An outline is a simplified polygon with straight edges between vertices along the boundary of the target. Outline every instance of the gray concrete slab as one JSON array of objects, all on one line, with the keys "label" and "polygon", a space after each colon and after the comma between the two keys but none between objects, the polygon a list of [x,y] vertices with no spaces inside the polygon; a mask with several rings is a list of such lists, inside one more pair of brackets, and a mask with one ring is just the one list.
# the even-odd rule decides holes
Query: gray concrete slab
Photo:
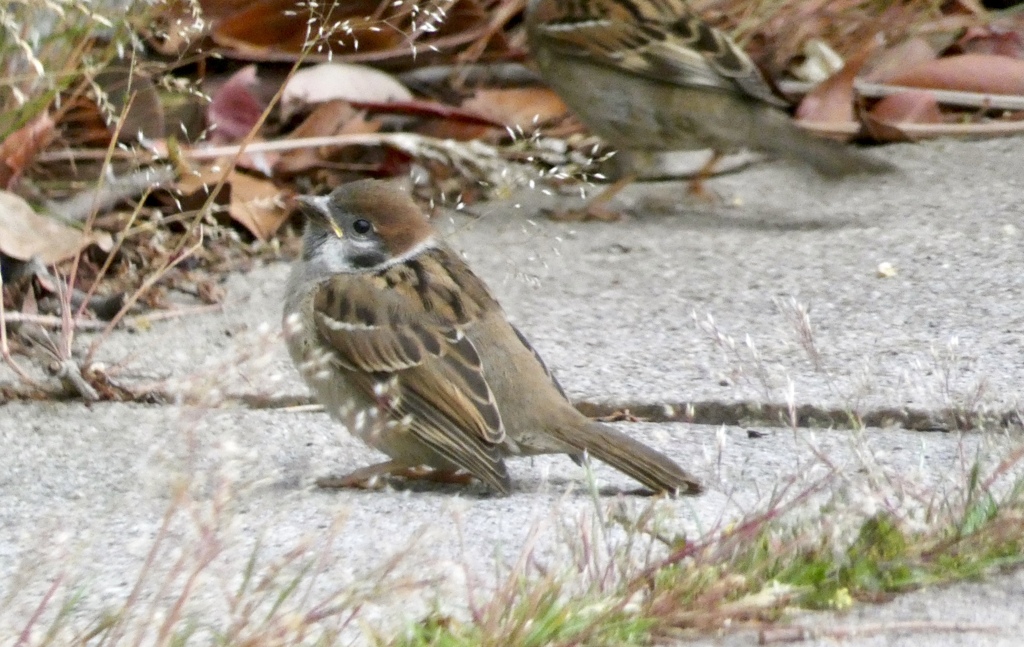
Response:
[{"label": "gray concrete slab", "polygon": [[[623,202],[638,214],[621,223],[556,223],[537,217],[536,208],[559,203],[528,192],[507,203],[475,206],[479,218],[445,214],[440,223],[540,351],[574,399],[608,408],[650,406],[663,417],[679,418],[689,403],[729,406],[740,426],[669,423],[622,424],[707,479],[712,489],[701,497],[657,504],[678,531],[699,532],[758,508],[776,485],[797,474],[810,479],[831,462],[841,471],[829,493],[859,507],[877,505],[877,483],[901,506],[956,489],[976,452],[995,458],[1022,442],[1018,429],[990,425],[986,433],[919,433],[898,429],[832,430],[827,416],[798,429],[760,427],[768,436],[749,439],[746,428],[765,422],[755,406],[776,403],[865,415],[915,408],[941,421],[947,407],[1007,417],[1019,408],[1024,367],[1024,223],[1019,139],[969,143],[937,142],[884,149],[904,171],[897,177],[827,184],[772,163],[712,181],[723,200],[717,207],[687,202],[678,183],[632,187]],[[487,586],[498,564],[511,565],[527,545],[550,563],[567,563],[566,526],[623,502],[635,508],[648,502],[624,494],[630,482],[600,465],[593,471],[604,495],[596,506],[584,485],[587,473],[561,457],[513,463],[514,495],[504,499],[482,496],[481,489],[442,487],[373,492],[321,492],[311,487],[313,477],[355,468],[378,458],[321,414],[230,405],[241,403],[266,407],[306,401],[306,392],[287,360],[277,330],[286,265],[272,264],[227,279],[223,312],[154,323],[147,332],[117,333],[100,350],[112,378],[128,385],[152,384],[197,406],[10,402],[0,408],[0,574],[0,636],[17,632],[57,575],[83,586],[82,620],[126,596],[176,493],[191,493],[172,527],[160,569],[191,558],[202,521],[221,540],[213,577],[204,577],[189,612],[223,618],[226,595],[258,541],[267,560],[281,559],[303,541],[336,537],[317,593],[343,587],[364,588],[388,556],[407,553],[391,579],[437,577],[437,583],[367,605],[367,621],[391,627],[436,603],[463,608],[466,572]],[[962,618],[1019,627],[1019,574],[919,594],[816,622],[886,623],[893,619]],[[1005,644],[1005,632],[949,631],[932,638],[913,631],[912,644]],[[847,641],[860,646],[901,639],[884,632]],[[811,335],[798,323],[801,309],[809,311]],[[714,644],[747,644],[744,633]],[[880,277],[879,264],[890,263],[896,273]],[[0,382],[14,380],[7,368],[0,368]],[[696,420],[712,420],[705,407]]]},{"label": "gray concrete slab", "polygon": [[[14,632],[57,576],[65,577],[81,597],[75,618],[86,623],[128,596],[176,493],[183,496],[148,588],[156,598],[161,580],[180,555],[192,566],[205,532],[218,546],[211,571],[187,608],[198,623],[217,626],[229,612],[227,598],[258,541],[261,563],[280,561],[298,547],[334,535],[330,555],[313,593],[325,596],[337,588],[364,586],[392,556],[401,558],[387,581],[438,579],[397,600],[374,601],[367,617],[392,628],[437,604],[456,613],[466,605],[465,574],[470,573],[482,591],[495,584],[496,574],[515,565],[528,545],[533,560],[554,570],[568,568],[582,539],[603,547],[593,519],[622,508],[635,514],[651,502],[626,494],[634,485],[613,470],[597,464],[593,471],[602,498],[595,505],[585,471],[563,457],[543,457],[511,463],[516,493],[506,498],[487,496],[480,487],[418,486],[404,490],[327,492],[311,487],[314,476],[351,470],[380,457],[334,425],[323,413],[106,404],[93,405],[12,403],[5,407],[0,475],[0,579],[5,606],[0,631]],[[665,533],[695,536],[760,510],[779,485],[795,477],[794,493],[834,469],[839,471],[816,501],[832,498],[853,505],[852,522],[864,508],[890,507],[907,512],[955,493],[976,455],[996,458],[1024,441],[1018,434],[931,434],[894,430],[819,432],[763,429],[765,436],[752,439],[744,428],[624,423],[630,432],[687,465],[707,480],[712,490],[703,496],[654,502]],[[809,503],[806,522],[838,530],[843,524],[835,517],[824,523]],[[608,545],[621,545],[624,536],[612,530]]]}]

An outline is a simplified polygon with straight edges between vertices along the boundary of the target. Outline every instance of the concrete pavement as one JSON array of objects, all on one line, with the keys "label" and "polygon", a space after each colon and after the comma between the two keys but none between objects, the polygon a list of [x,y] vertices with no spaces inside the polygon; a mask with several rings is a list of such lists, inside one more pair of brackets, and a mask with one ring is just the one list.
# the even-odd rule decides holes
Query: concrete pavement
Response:
[{"label": "concrete pavement", "polygon": [[[712,182],[724,205],[685,203],[680,183],[632,187],[623,201],[638,215],[619,223],[556,223],[537,217],[536,208],[553,202],[528,192],[507,203],[477,206],[478,219],[449,215],[440,223],[546,360],[573,399],[599,413],[627,407],[653,421],[619,424],[708,479],[707,495],[656,504],[671,529],[693,535],[763,506],[774,486],[795,476],[808,482],[832,466],[840,470],[832,493],[859,509],[903,483],[937,496],[957,490],[976,455],[995,461],[1023,441],[1019,423],[1024,367],[1024,179],[1018,171],[1024,140],[1009,139],[974,143],[940,142],[890,147],[881,151],[901,167],[901,175],[827,184],[780,164],[768,163]],[[469,579],[484,588],[528,547],[538,559],[562,564],[573,556],[565,534],[610,505],[644,506],[642,498],[611,496],[631,488],[629,480],[600,465],[593,473],[604,496],[596,506],[586,487],[587,473],[561,456],[513,462],[514,495],[503,499],[483,495],[479,488],[416,487],[374,492],[324,492],[311,488],[314,477],[351,469],[379,459],[320,413],[285,408],[308,400],[276,334],[286,265],[272,264],[227,279],[223,312],[156,323],[146,332],[116,334],[100,351],[114,379],[125,384],[152,384],[190,404],[12,402],[0,409],[0,599],[11,600],[0,614],[0,633],[18,632],[58,573],[84,591],[74,616],[84,622],[128,595],[172,501],[189,494],[166,534],[167,556],[157,568],[202,557],[189,552],[197,537],[219,537],[213,572],[197,584],[189,611],[201,619],[233,614],[226,594],[258,544],[262,561],[280,560],[303,541],[334,540],[311,596],[350,586],[373,600],[363,609],[368,623],[393,628],[438,604],[463,609]],[[806,622],[866,626],[909,620],[959,619],[987,629],[853,635],[846,644],[1012,644],[1023,628],[1020,573],[899,598],[890,605],[857,607],[848,617],[813,617]],[[395,581],[433,580],[400,596],[364,590],[390,555],[404,556],[388,577]],[[749,644],[752,636],[740,633],[708,644]],[[852,432],[850,417],[860,417],[870,428]],[[791,410],[798,413],[796,427],[785,425]],[[3,367],[0,381],[15,379]],[[965,424],[985,431],[956,431]]]}]

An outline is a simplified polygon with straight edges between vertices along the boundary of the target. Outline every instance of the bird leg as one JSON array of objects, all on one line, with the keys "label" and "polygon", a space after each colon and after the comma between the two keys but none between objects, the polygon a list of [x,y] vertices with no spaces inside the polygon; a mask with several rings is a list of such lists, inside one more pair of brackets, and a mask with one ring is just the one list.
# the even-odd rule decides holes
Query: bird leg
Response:
[{"label": "bird leg", "polygon": [[714,175],[715,168],[724,155],[721,151],[714,149],[711,156],[708,160],[698,171],[691,181],[688,187],[688,194],[709,202],[717,202],[720,198],[715,192],[707,188],[704,184],[706,180]]},{"label": "bird leg", "polygon": [[382,485],[380,477],[392,474],[405,467],[395,461],[387,461],[360,468],[345,475],[321,477],[316,480],[316,485],[321,488],[343,488],[376,489]]},{"label": "bird leg", "polygon": [[637,179],[635,174],[627,174],[606,187],[597,195],[592,198],[580,209],[570,209],[554,213],[550,216],[552,220],[561,221],[586,221],[593,220],[607,222],[617,221],[621,216],[621,212],[608,208],[607,204],[618,194]]},{"label": "bird leg", "polygon": [[399,474],[405,478],[411,480],[420,480],[445,484],[468,485],[474,480],[473,476],[467,472],[456,469],[452,469],[444,470],[420,466],[418,467],[408,468]]},{"label": "bird leg", "polygon": [[441,483],[467,485],[474,479],[470,474],[456,470],[440,470],[422,466],[410,467],[392,460],[380,463],[360,468],[344,475],[323,477],[316,479],[316,485],[321,488],[330,489],[350,488],[365,489],[375,489],[382,486],[381,477],[388,476],[397,476],[409,480],[422,480]]}]

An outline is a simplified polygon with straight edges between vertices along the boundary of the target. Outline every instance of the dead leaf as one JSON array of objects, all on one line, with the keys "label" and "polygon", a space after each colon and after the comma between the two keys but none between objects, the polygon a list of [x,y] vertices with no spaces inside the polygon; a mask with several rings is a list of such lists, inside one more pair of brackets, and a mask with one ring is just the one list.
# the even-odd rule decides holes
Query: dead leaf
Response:
[{"label": "dead leaf", "polygon": [[563,117],[569,110],[557,94],[546,88],[526,88],[490,89],[477,90],[472,97],[463,102],[462,107],[508,128],[532,130],[539,124]]},{"label": "dead leaf", "polygon": [[109,250],[112,244],[111,236],[105,232],[93,232],[87,236],[81,231],[63,224],[52,218],[45,217],[35,213],[27,202],[15,194],[5,191],[0,191],[0,253],[25,262],[35,256],[47,265],[54,264],[72,257],[80,251],[92,244],[98,244],[102,249]]},{"label": "dead leaf", "polygon": [[486,126],[492,128],[505,128],[502,123],[486,117],[474,111],[428,99],[415,99],[407,101],[397,101],[384,104],[360,101],[351,101],[353,107],[363,109],[372,113],[383,113],[395,115],[405,115],[423,118],[432,118]]},{"label": "dead leaf", "polygon": [[242,225],[263,242],[269,240],[288,217],[289,211],[285,210],[280,200],[281,192],[272,182],[235,171],[229,177],[231,196],[228,210],[231,217]]},{"label": "dead leaf", "polygon": [[57,128],[62,144],[72,148],[105,148],[109,146],[111,137],[111,132],[108,124],[95,100],[83,95],[77,95],[69,98],[62,106],[62,112],[57,123]]},{"label": "dead leaf", "polygon": [[954,90],[968,92],[1014,95],[1024,95],[1024,61],[1003,56],[983,54],[966,54],[942,58],[915,66],[901,74],[895,75],[888,81],[892,84],[911,87]]},{"label": "dead leaf", "polygon": [[933,93],[925,90],[916,90],[898,93],[884,98],[875,105],[870,112],[872,116],[881,121],[888,123],[940,123],[944,121],[936,99]]},{"label": "dead leaf", "polygon": [[347,101],[341,100],[334,100],[317,105],[301,124],[289,134],[289,138],[300,138],[330,136],[339,133],[348,122],[356,118],[361,113]]},{"label": "dead leaf", "polygon": [[204,16],[212,20],[216,20],[225,18],[253,4],[251,0],[199,0],[199,4],[202,8]]},{"label": "dead leaf", "polygon": [[175,186],[176,191],[184,198],[200,194],[200,201],[194,204],[190,201],[182,202],[182,208],[186,210],[199,207],[209,193],[219,182],[230,162],[228,159],[221,159],[211,164],[203,165],[183,174]]},{"label": "dead leaf", "polygon": [[[231,169],[227,174],[222,187],[215,198],[216,204],[227,205],[228,215],[261,240],[268,240],[286,219],[289,213],[280,204],[281,191],[270,181]],[[229,165],[228,160],[220,160],[215,164],[203,166],[193,172],[183,176],[176,186],[181,195],[179,202],[184,209],[199,208],[220,181]]]},{"label": "dead leaf", "polygon": [[207,110],[207,121],[211,127],[213,138],[220,142],[233,142],[245,137],[255,128],[266,106],[256,95],[254,91],[257,81],[257,70],[255,65],[247,65],[234,74],[219,88],[214,92]]},{"label": "dead leaf", "polygon": [[983,4],[978,0],[955,0],[949,3],[949,5],[945,10],[951,14],[975,16],[982,16],[987,13]]},{"label": "dead leaf", "polygon": [[848,60],[842,68],[812,90],[801,102],[796,111],[797,119],[818,124],[841,124],[855,122],[855,97],[854,82],[858,73],[871,51],[871,48],[866,48],[857,55]]},{"label": "dead leaf", "polygon": [[[311,3],[304,0],[257,0],[218,22],[211,36],[230,56],[255,61],[292,61],[299,60],[325,62],[335,61],[354,62],[413,60],[420,64],[435,60],[446,52],[473,42],[487,32],[489,15],[476,0],[454,0],[445,3],[445,12],[427,12],[421,3],[399,2],[382,2],[378,0],[349,0],[345,2]],[[308,43],[311,33],[316,43]]]},{"label": "dead leaf", "polygon": [[874,57],[871,63],[871,70],[866,70],[861,79],[871,83],[885,83],[895,75],[898,75],[909,68],[937,59],[937,53],[935,49],[925,38],[916,37],[904,41],[893,47],[884,50]]},{"label": "dead leaf", "polygon": [[[315,137],[324,137],[342,134],[353,134],[378,132],[382,125],[378,120],[366,120],[363,112],[355,109],[346,101],[337,100],[319,104],[307,118],[288,137],[292,139]],[[273,170],[274,176],[290,175],[321,166],[331,153],[320,147],[308,147],[282,153]]]},{"label": "dead leaf", "polygon": [[969,27],[957,42],[957,46],[962,53],[985,54],[1005,56],[1013,58],[1024,58],[1024,38],[1021,32],[1024,27],[1019,22],[1011,26],[1005,26],[993,24]]},{"label": "dead leaf", "polygon": [[309,105],[334,100],[341,100],[383,104],[395,101],[407,101],[412,99],[412,94],[402,83],[392,76],[368,66],[352,64],[324,63],[297,71],[287,82],[281,98],[282,116],[285,120]]},{"label": "dead leaf", "polygon": [[55,124],[48,113],[43,112],[20,128],[9,135],[0,144],[0,187],[9,189],[13,186],[37,153],[48,146],[53,141]]},{"label": "dead leaf", "polygon": [[552,121],[565,118],[568,113],[566,106],[556,94],[546,88],[479,89],[458,108],[435,103],[439,109],[431,112],[421,110],[420,115],[434,117],[416,129],[419,133],[436,138],[468,141],[484,138],[495,140],[506,137],[510,128],[530,132],[534,130],[541,124],[549,125]]},{"label": "dead leaf", "polygon": [[886,97],[880,101],[865,115],[863,121],[868,132],[876,141],[912,141],[917,139],[903,127],[907,124],[919,124],[923,123],[938,124],[944,122],[938,103],[933,93],[925,90],[914,90],[900,93]]}]

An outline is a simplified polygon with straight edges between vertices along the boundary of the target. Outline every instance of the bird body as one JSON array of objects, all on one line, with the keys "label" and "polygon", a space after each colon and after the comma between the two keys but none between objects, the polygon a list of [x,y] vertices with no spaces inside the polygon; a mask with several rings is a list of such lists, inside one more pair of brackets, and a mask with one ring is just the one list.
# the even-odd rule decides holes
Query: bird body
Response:
[{"label": "bird body", "polygon": [[788,104],[774,90],[751,59],[724,33],[706,24],[680,0],[530,0],[526,20],[529,48],[544,79],[589,128],[617,148],[645,153],[710,148],[719,153],[749,148],[803,162],[824,176],[836,177],[855,173],[888,171],[891,165],[837,143],[810,134],[797,127],[783,110]]},{"label": "bird body", "polygon": [[438,239],[418,206],[389,183],[363,180],[340,187],[329,197],[304,199],[308,219],[302,260],[296,264],[289,281],[285,307],[285,331],[290,354],[316,396],[330,414],[344,421],[364,442],[390,456],[389,469],[426,465],[442,472],[466,471],[503,494],[511,488],[504,457],[564,452],[577,459],[586,454],[607,462],[658,492],[699,491],[699,482],[668,458],[611,427],[589,420],[574,408],[529,342],[510,322],[486,286],[455,252]]}]

